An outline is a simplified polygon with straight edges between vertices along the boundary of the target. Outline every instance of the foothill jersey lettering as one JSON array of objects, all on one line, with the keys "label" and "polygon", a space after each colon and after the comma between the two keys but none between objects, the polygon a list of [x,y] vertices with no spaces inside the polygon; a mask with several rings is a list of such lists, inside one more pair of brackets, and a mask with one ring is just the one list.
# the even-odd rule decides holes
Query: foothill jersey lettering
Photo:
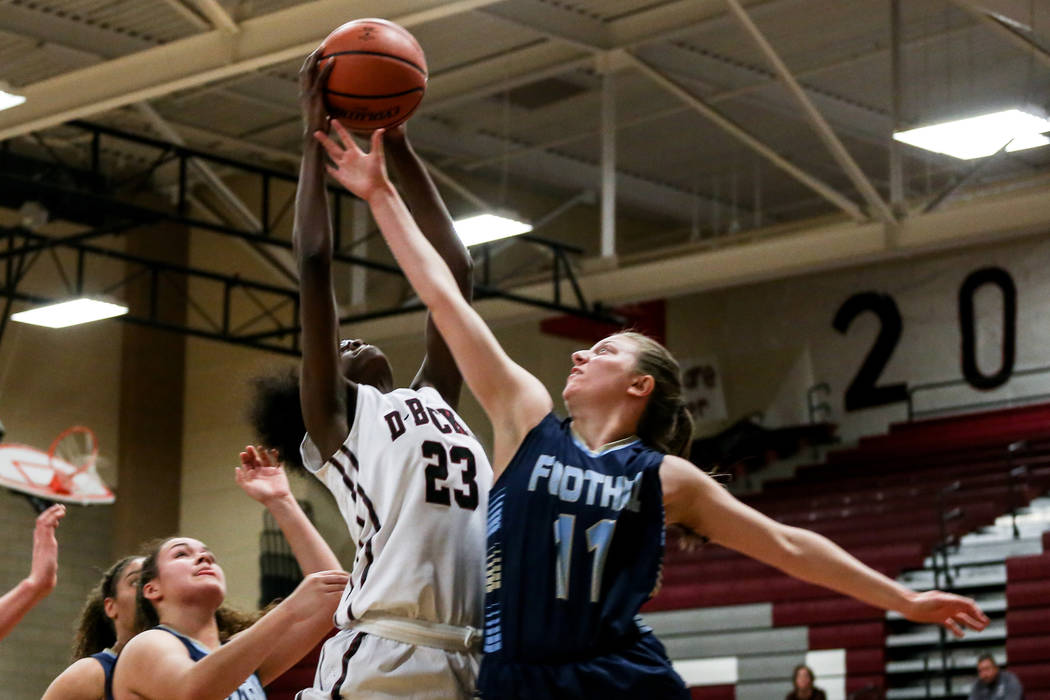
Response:
[{"label": "foothill jersey lettering", "polygon": [[580,660],[632,643],[641,634],[635,616],[656,587],[663,550],[663,510],[658,468],[664,456],[632,438],[592,452],[573,435],[568,420],[560,421],[551,413],[530,432],[490,493],[487,549],[484,651],[495,658],[532,663],[561,663]]}]

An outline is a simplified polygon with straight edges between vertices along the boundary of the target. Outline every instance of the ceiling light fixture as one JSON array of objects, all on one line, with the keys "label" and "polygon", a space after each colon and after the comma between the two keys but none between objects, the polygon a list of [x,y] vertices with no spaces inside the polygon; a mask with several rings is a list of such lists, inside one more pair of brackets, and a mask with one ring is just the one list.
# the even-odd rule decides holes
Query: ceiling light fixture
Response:
[{"label": "ceiling light fixture", "polygon": [[128,307],[122,305],[89,298],[83,297],[76,299],[52,304],[12,314],[11,319],[15,321],[52,328],[61,328],[104,319],[122,315],[128,313]]},{"label": "ceiling light fixture", "polygon": [[17,106],[25,102],[26,98],[23,96],[8,92],[4,89],[0,89],[0,111]]},{"label": "ceiling light fixture", "polygon": [[990,156],[1006,147],[1006,151],[1016,151],[1050,144],[1050,139],[1041,135],[1050,130],[1050,120],[1019,109],[1012,109],[961,119],[894,133],[894,139],[927,150],[966,160]]},{"label": "ceiling light fixture", "polygon": [[482,214],[454,221],[455,230],[465,245],[470,246],[527,233],[533,229],[532,225],[521,221],[493,214]]}]

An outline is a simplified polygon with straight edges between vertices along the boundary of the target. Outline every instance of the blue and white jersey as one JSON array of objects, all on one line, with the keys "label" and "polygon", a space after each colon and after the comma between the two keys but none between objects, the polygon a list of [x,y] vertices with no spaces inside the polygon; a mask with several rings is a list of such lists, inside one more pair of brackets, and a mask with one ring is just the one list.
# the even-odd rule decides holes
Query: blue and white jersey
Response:
[{"label": "blue and white jersey", "polygon": [[[253,674],[243,681],[236,691],[227,696],[227,700],[266,700],[266,694],[257,675]],[[209,650],[197,641],[174,630],[164,625],[158,625],[152,629],[164,630],[179,639],[186,648],[191,659],[195,662],[199,661],[209,654]]]},{"label": "blue and white jersey", "polygon": [[110,648],[104,650],[89,656],[96,660],[102,667],[104,674],[104,700],[114,700],[112,688],[113,673],[117,657],[116,653]]},{"label": "blue and white jersey", "polygon": [[560,421],[552,412],[530,431],[489,495],[485,612],[484,663],[499,661],[552,664],[583,660],[628,644],[640,636],[636,616],[657,585],[663,553],[664,535],[662,495],[658,469],[664,456],[632,437],[591,452],[572,432],[569,419]]}]

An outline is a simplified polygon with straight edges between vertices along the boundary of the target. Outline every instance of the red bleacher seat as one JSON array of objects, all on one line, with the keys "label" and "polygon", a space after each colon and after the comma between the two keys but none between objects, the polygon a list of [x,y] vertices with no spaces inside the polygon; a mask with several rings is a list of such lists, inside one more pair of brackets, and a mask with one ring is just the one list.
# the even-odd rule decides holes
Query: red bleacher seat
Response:
[{"label": "red bleacher seat", "polygon": [[1045,580],[1032,580],[1008,581],[1006,589],[1007,608],[1014,609],[1043,606],[1050,606],[1050,587]]},{"label": "red bleacher seat", "polygon": [[735,700],[735,686],[731,685],[719,685],[715,686],[704,686],[692,687],[689,689],[692,700]]},{"label": "red bleacher seat", "polygon": [[884,674],[860,675],[858,676],[848,675],[846,679],[846,693],[849,694],[868,688],[881,689],[885,688],[885,678]]},{"label": "red bleacher seat", "polygon": [[1045,633],[1050,627],[1050,607],[1042,608],[1028,608],[1017,610],[1007,610],[1006,617],[1007,638],[1016,637],[1038,636]]},{"label": "red bleacher seat", "polygon": [[885,613],[881,610],[844,596],[836,596],[831,598],[808,601],[794,601],[778,603],[773,606],[773,624],[778,627],[783,626],[826,624],[884,619]]},{"label": "red bleacher seat", "polygon": [[1011,663],[1008,668],[1017,676],[1025,690],[1025,694],[1026,698],[1030,697],[1028,691],[1046,690],[1050,690],[1050,664],[1045,661],[1039,663],[1017,664]]},{"label": "red bleacher seat", "polygon": [[886,631],[885,622],[852,623],[848,624],[816,626],[810,627],[808,632],[809,648],[813,650],[826,649],[877,647],[883,647]]},{"label": "red bleacher seat", "polygon": [[1042,662],[1050,665],[1050,635],[1039,635],[1041,636],[1009,637],[1006,642],[1006,656],[1008,664],[1035,662]]},{"label": "red bleacher seat", "polygon": [[881,675],[885,669],[885,651],[882,645],[872,648],[846,649],[846,670],[848,676]]},{"label": "red bleacher seat", "polygon": [[1035,556],[1007,558],[1007,579],[1011,581],[1034,580],[1045,580],[1050,579],[1050,554],[1044,554]]}]

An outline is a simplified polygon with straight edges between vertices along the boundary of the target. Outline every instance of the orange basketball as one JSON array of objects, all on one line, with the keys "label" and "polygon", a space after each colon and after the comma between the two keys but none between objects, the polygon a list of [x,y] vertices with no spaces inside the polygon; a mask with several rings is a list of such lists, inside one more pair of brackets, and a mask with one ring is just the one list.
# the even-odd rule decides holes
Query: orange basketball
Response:
[{"label": "orange basketball", "polygon": [[424,53],[413,35],[401,26],[387,20],[370,18],[354,20],[338,27],[324,40],[321,60],[334,62],[325,91],[329,113],[352,131],[370,131],[399,124],[410,116],[422,100],[427,80],[427,69]]}]

